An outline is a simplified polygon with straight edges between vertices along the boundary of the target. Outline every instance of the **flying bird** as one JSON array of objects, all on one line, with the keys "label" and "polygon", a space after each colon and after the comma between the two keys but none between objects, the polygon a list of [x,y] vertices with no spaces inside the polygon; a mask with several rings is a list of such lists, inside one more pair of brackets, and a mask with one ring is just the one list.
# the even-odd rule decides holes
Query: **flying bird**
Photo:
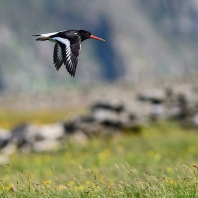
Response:
[{"label": "flying bird", "polygon": [[62,31],[56,32],[37,35],[31,35],[34,36],[38,36],[37,41],[44,41],[48,40],[52,42],[55,42],[53,56],[53,61],[57,72],[63,63],[66,67],[66,68],[70,75],[74,77],[77,68],[79,56],[79,54],[81,47],[81,42],[82,42],[87,39],[95,39],[101,41],[105,41],[105,40],[96,36],[92,35],[89,31],[83,30],[66,30]]}]

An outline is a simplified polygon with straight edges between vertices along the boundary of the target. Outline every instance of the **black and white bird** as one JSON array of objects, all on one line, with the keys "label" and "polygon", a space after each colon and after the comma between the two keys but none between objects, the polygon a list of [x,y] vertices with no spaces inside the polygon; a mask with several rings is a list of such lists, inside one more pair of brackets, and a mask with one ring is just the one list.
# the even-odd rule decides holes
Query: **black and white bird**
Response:
[{"label": "black and white bird", "polygon": [[83,30],[67,30],[62,31],[37,35],[32,35],[34,36],[38,36],[37,41],[44,41],[48,40],[54,42],[55,42],[54,50],[53,55],[53,61],[57,71],[58,71],[60,67],[61,67],[63,63],[66,67],[66,68],[70,75],[74,77],[77,68],[79,56],[79,54],[81,47],[81,42],[82,42],[87,39],[94,39],[102,41],[106,41],[105,40],[96,36],[92,35],[89,31]]}]

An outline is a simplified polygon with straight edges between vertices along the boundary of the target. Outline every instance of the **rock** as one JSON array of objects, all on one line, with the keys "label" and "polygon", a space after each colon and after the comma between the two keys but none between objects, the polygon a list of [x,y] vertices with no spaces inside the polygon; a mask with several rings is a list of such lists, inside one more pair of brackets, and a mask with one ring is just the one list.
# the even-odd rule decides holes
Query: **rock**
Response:
[{"label": "rock", "polygon": [[166,94],[164,90],[158,89],[148,89],[150,90],[145,90],[138,94],[138,100],[142,101],[143,102],[150,102],[154,104],[158,104],[163,103],[166,97]]},{"label": "rock", "polygon": [[129,112],[131,116],[137,117],[139,118],[143,117],[143,118],[147,117],[151,117],[150,116],[152,112],[152,105],[149,103],[137,101],[131,101],[126,107],[127,112]]},{"label": "rock", "polygon": [[26,147],[31,147],[32,144],[36,141],[36,137],[38,134],[38,127],[34,125],[25,123],[23,123],[17,126],[13,129],[12,130],[12,134],[10,140],[13,144],[14,143],[20,148],[25,146]]},{"label": "rock", "polygon": [[96,121],[92,118],[89,116],[80,116],[78,117],[72,118],[72,119],[68,121],[64,124],[67,136],[68,135],[73,136],[80,131],[84,133],[85,135],[89,136],[99,134],[104,128],[101,123],[100,123]]},{"label": "rock", "polygon": [[166,108],[168,107],[165,108],[166,113],[164,114],[166,114],[166,118],[172,120],[176,120],[180,119],[181,115],[180,117],[181,113],[181,109],[177,106],[173,106],[172,108],[170,107]]},{"label": "rock", "polygon": [[43,125],[39,127],[38,126],[38,131],[36,137],[37,141],[48,140],[60,140],[64,138],[65,134],[65,132],[63,124],[57,123],[53,124],[49,124]]},{"label": "rock", "polygon": [[34,143],[33,146],[33,150],[37,152],[51,151],[55,151],[61,148],[61,144],[60,141],[56,140],[48,140],[50,139],[46,140],[40,141]]},{"label": "rock", "polygon": [[35,126],[37,125],[30,124],[24,129],[23,133],[24,132],[23,136],[24,135],[25,142],[31,145],[32,144],[36,141],[38,141],[39,127]]},{"label": "rock", "polygon": [[159,103],[160,104],[154,104],[152,105],[151,118],[155,120],[162,119],[165,117],[165,110],[164,105]]},{"label": "rock", "polygon": [[24,123],[19,125],[18,125],[14,128],[12,129],[11,133],[12,133],[11,137],[11,141],[17,145],[19,146],[23,144],[25,140],[24,139],[24,131],[27,126],[28,125]]},{"label": "rock", "polygon": [[90,108],[90,113],[86,116],[77,116],[62,123],[48,124],[40,126],[36,126],[32,124],[23,123],[17,126],[9,132],[0,129],[0,145],[2,156],[8,156],[14,152],[18,148],[24,152],[36,151],[39,152],[60,149],[64,140],[68,137],[73,141],[80,143],[85,143],[92,135],[97,136],[103,136],[107,137],[113,135],[121,133],[122,131],[129,132],[139,132],[144,126],[148,126],[151,120],[156,121],[159,119],[175,120],[183,126],[192,127],[198,127],[198,97],[197,90],[195,91],[189,87],[184,87],[180,86],[178,87],[171,87],[167,89],[155,89],[143,90],[137,95],[138,99],[134,96],[136,95],[117,92],[112,98],[116,96],[120,99],[123,98],[124,103],[119,100],[102,100],[93,104]]},{"label": "rock", "polygon": [[[48,151],[52,151],[60,149],[62,144],[62,140],[66,139],[65,138],[65,132],[63,124],[59,123],[54,123],[56,124],[48,124],[37,127],[37,131],[32,138],[33,141],[31,141],[32,149],[37,152]],[[32,133],[29,133],[29,137],[31,134]],[[28,148],[25,149],[28,150]]]},{"label": "rock", "polygon": [[115,123],[119,122],[119,114],[116,112],[112,111],[108,109],[104,109],[101,108],[97,109],[96,109],[91,112],[91,116],[93,119],[93,120],[101,123],[104,122],[110,122]]},{"label": "rock", "polygon": [[78,130],[79,127],[78,127],[80,123],[81,123],[84,118],[81,116],[76,117],[76,116],[67,121],[63,124],[64,129],[67,135],[71,135],[77,130]]},{"label": "rock", "polygon": [[124,111],[124,104],[120,101],[116,100],[112,100],[110,101],[101,101],[97,102],[91,107],[91,111],[93,112],[98,110],[100,109],[107,110],[119,113],[123,111]]},{"label": "rock", "polygon": [[[92,106],[90,116],[94,121],[99,123],[105,127],[120,128],[122,127],[122,123],[120,122],[125,119],[124,116],[123,116],[125,111],[124,105],[120,101],[114,100],[107,102],[99,102]],[[121,119],[122,117],[124,118],[122,119]]]},{"label": "rock", "polygon": [[79,130],[83,132],[84,132],[84,134],[88,135],[95,134],[99,133],[103,128],[102,128],[101,124],[97,122],[90,117],[80,117],[79,121],[78,119],[77,131]]},{"label": "rock", "polygon": [[16,151],[17,147],[14,143],[10,142],[5,146],[5,147],[1,149],[1,153],[8,156],[12,154]]},{"label": "rock", "polygon": [[76,143],[85,144],[87,142],[88,138],[88,137],[83,131],[79,130],[75,132],[72,136],[72,140],[76,142]]},{"label": "rock", "polygon": [[[15,144],[24,152],[29,152],[33,149],[38,151],[43,150],[49,150],[53,149],[58,146],[57,145],[58,140],[64,139],[65,133],[65,131],[63,125],[58,123],[52,124],[48,124],[41,126],[38,127],[34,125],[25,123],[20,125],[19,125],[12,130],[11,142]],[[45,145],[46,148],[43,148],[42,144]],[[52,144],[51,146],[49,142],[53,143]],[[48,146],[50,147],[48,149],[47,145]],[[38,147],[41,146],[41,148]]]},{"label": "rock", "polygon": [[198,113],[196,114],[192,117],[192,123],[194,127],[198,128]]},{"label": "rock", "polygon": [[148,125],[149,121],[148,117],[147,117],[140,115],[139,115],[135,113],[130,112],[128,116],[128,120],[127,118],[123,124],[122,128],[125,130],[133,132],[135,132],[133,131],[137,132],[141,131],[142,128]]},{"label": "rock", "polygon": [[4,148],[8,143],[11,137],[11,134],[8,130],[0,129],[0,149]]}]

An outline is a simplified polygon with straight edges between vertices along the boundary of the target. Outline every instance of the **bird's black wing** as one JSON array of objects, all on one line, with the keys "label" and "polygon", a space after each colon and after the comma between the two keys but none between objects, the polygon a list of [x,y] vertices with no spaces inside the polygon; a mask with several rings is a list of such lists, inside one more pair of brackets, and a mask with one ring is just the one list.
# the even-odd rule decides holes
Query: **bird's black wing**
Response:
[{"label": "bird's black wing", "polygon": [[[70,45],[70,55],[69,55],[72,63],[72,67],[71,65],[68,65],[68,68],[66,64],[65,63],[66,67],[66,68],[71,75],[74,76],[75,76],[75,73],[77,68],[79,56],[80,48],[81,48],[81,44],[80,44],[81,42],[80,41],[75,43]],[[69,54],[69,49],[68,52]]]},{"label": "bird's black wing", "polygon": [[68,39],[64,38],[55,37],[53,38],[57,41],[61,48],[63,60],[64,64],[65,64],[66,68],[70,75],[74,77],[77,67],[79,56],[79,54],[81,46],[81,42],[79,37],[76,37],[76,38],[75,42],[71,43],[70,42]]},{"label": "bird's black wing", "polygon": [[59,42],[56,42],[54,47],[53,60],[55,66],[57,71],[58,71],[60,67],[61,67],[64,62],[63,56],[62,55],[62,51],[61,46],[57,43]]}]

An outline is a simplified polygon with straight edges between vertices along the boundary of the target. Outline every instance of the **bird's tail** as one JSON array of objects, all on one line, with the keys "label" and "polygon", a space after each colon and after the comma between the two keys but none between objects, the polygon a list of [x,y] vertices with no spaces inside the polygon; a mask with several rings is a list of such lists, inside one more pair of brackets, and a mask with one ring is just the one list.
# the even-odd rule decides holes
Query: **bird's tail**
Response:
[{"label": "bird's tail", "polygon": [[49,39],[45,37],[43,37],[40,35],[31,35],[33,36],[37,36],[39,37],[35,40],[40,41],[44,41]]}]

